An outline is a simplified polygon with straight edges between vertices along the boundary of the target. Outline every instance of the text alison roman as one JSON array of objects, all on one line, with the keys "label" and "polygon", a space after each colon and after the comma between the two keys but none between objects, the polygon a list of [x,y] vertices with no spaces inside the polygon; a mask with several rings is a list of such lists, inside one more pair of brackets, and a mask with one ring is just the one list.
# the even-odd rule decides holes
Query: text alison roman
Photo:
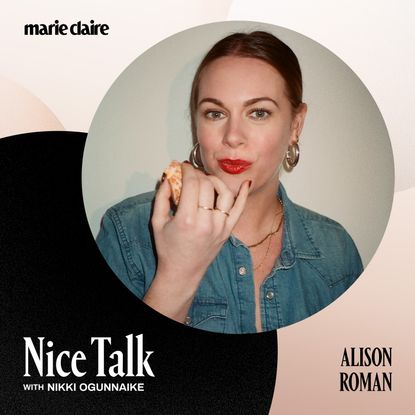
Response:
[{"label": "text alison roman", "polygon": [[[124,350],[112,350],[111,345],[111,337],[91,337],[90,344],[94,349],[96,356],[97,370],[96,377],[122,377],[126,376],[131,377],[155,376],[149,364],[149,358],[154,351],[145,351],[143,343],[143,334],[137,335],[130,334],[125,336],[126,342]],[[64,377],[71,375],[78,377],[83,377],[87,373],[85,369],[87,357],[84,352],[79,350],[73,353],[67,350],[57,352],[53,350],[54,342],[50,340],[45,343],[45,337],[37,337],[36,346],[31,337],[24,337],[25,347],[25,371],[24,376],[29,377],[33,375],[51,377],[59,376]],[[112,364],[107,366],[109,360]]]},{"label": "text alison roman", "polygon": [[[367,370],[372,368],[387,367],[391,368],[392,364],[392,347],[352,347],[350,348],[344,348],[341,364],[342,367],[360,367],[363,371],[340,372],[340,391],[349,391],[354,392],[358,391],[381,392],[392,390],[392,371],[375,371]],[[364,372],[363,368],[368,368]]]}]

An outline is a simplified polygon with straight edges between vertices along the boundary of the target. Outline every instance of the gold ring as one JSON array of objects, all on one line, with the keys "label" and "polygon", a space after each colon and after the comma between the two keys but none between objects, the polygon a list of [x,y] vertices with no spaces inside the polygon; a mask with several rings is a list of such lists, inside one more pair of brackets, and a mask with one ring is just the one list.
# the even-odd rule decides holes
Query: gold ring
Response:
[{"label": "gold ring", "polygon": [[197,207],[205,210],[213,211],[215,209],[206,206],[202,206],[200,205]]},{"label": "gold ring", "polygon": [[215,206],[215,210],[216,210],[224,214],[229,217],[230,216],[229,212],[222,210],[216,207]]}]

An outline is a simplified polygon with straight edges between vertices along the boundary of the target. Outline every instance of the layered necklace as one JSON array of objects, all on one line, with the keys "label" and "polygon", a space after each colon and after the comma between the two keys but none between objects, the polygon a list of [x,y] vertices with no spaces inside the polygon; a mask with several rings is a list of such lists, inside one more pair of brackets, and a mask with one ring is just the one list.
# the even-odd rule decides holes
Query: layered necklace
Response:
[{"label": "layered necklace", "polygon": [[[281,210],[277,210],[274,216],[271,226],[270,232],[262,239],[258,242],[247,246],[249,249],[254,248],[259,246],[268,240],[267,248],[264,256],[258,265],[252,268],[254,271],[258,270],[264,263],[268,256],[270,250],[272,238],[275,234],[277,234],[281,227],[283,222],[284,214],[283,204],[281,200],[278,199],[281,206]],[[274,229],[275,222],[280,213],[281,215],[277,227]]]}]

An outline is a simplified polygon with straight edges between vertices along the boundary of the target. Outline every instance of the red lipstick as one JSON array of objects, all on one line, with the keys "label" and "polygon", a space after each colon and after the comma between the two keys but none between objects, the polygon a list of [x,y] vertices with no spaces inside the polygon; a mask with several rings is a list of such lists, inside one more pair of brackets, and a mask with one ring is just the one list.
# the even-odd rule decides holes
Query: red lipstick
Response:
[{"label": "red lipstick", "polygon": [[245,160],[237,159],[220,159],[222,160],[218,160],[219,165],[222,170],[229,174],[239,174],[245,171],[250,167],[252,163]]}]

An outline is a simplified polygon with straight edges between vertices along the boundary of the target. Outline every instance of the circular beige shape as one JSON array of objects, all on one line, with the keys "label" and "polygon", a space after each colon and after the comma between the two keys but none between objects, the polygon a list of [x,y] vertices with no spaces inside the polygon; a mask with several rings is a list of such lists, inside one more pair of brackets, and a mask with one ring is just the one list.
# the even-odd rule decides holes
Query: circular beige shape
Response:
[{"label": "circular beige shape", "polygon": [[0,124],[0,137],[4,137],[19,134],[39,131],[64,130],[64,127],[53,113],[42,101],[20,85],[7,79],[0,77],[0,110],[2,121]]}]

